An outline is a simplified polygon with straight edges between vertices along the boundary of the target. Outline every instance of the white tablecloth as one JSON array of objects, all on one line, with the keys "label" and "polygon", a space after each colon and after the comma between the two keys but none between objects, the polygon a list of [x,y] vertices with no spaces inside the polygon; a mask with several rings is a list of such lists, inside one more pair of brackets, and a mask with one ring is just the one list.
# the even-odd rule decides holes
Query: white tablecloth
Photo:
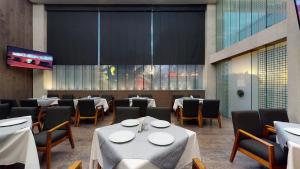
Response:
[{"label": "white tablecloth", "polygon": [[131,97],[133,98],[129,98],[130,104],[131,107],[132,105],[132,100],[135,99],[146,99],[148,102],[148,107],[156,107],[156,104],[155,99],[146,97]]},{"label": "white tablecloth", "polygon": [[[195,132],[188,130],[186,130],[187,133],[189,137],[184,151],[180,159],[177,164],[176,168],[174,169],[180,169],[192,162],[192,158],[197,158],[201,159],[200,154],[200,152],[198,144],[197,136]],[[141,159],[124,159],[120,161],[120,162],[116,167],[115,169],[157,169],[159,168],[147,160]],[[102,167],[103,165],[103,159],[101,149],[99,145],[99,138],[97,132],[97,128],[94,132],[91,149],[91,153],[90,160],[89,169],[94,169],[97,163],[98,162]]]},{"label": "white tablecloth", "polygon": [[186,100],[195,99],[200,101],[198,102],[202,104],[204,99],[199,98],[195,98],[185,97],[183,98],[181,98],[175,99],[173,106],[173,110],[176,111],[178,107],[183,107],[183,100]]},{"label": "white tablecloth", "polygon": [[[90,99],[94,100],[95,106],[95,107],[102,106],[105,112],[106,111],[107,111],[109,107],[109,106],[106,99],[98,97],[83,97],[85,98],[80,98],[84,100],[85,99]],[[79,99],[74,99],[74,106],[76,107],[78,103],[78,100],[81,100]]]},{"label": "white tablecloth", "polygon": [[54,98],[37,98],[38,105],[41,106],[46,107],[54,105],[57,105],[58,103],[59,98],[58,98],[52,97]]},{"label": "white tablecloth", "polygon": [[299,169],[300,167],[300,163],[299,159],[300,153],[300,136],[295,135],[287,132],[286,133],[285,128],[289,127],[300,128],[300,124],[290,123],[284,122],[280,122],[276,121],[275,120],[274,125],[276,129],[277,138],[277,142],[284,148],[284,147],[288,147],[289,151],[288,156],[288,161],[287,168],[290,169]]},{"label": "white tablecloth", "polygon": [[14,118],[10,119],[0,120],[0,123],[11,120],[16,119],[27,119],[26,123],[14,126],[6,127],[0,127],[0,165],[8,165],[16,163],[21,163],[25,164],[25,169],[38,169],[40,168],[37,150],[36,147],[34,138],[31,129],[32,122],[30,116],[26,116],[24,117]]}]

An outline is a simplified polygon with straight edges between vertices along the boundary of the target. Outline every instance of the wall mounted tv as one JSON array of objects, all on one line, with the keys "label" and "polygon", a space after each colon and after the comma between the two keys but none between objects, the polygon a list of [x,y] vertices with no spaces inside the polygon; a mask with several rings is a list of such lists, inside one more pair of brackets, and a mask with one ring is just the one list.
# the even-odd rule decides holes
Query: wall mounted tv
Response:
[{"label": "wall mounted tv", "polygon": [[53,56],[47,53],[43,52],[35,51],[27,49],[19,48],[20,47],[7,46],[7,64],[10,66],[14,67],[18,67],[34,69],[51,70],[53,67]]},{"label": "wall mounted tv", "polygon": [[300,28],[300,0],[294,0],[296,9],[298,22]]}]

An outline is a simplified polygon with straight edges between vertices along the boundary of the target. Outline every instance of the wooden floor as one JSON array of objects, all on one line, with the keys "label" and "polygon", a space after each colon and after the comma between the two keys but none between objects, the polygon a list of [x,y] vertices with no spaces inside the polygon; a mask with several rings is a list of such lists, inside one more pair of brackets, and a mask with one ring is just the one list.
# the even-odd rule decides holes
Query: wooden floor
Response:
[{"label": "wooden floor", "polygon": [[[236,157],[233,163],[229,163],[229,158],[233,142],[233,132],[231,120],[223,118],[222,121],[223,128],[219,129],[216,122],[210,123],[210,121],[207,121],[203,128],[199,128],[194,124],[188,124],[184,126],[184,127],[197,133],[202,161],[204,162],[208,169],[254,169],[263,168],[257,163],[253,160],[245,156],[238,152]],[[75,149],[71,149],[69,142],[67,141],[57,146],[52,149],[52,169],[67,169],[67,167],[72,161],[79,160],[83,160],[83,169],[88,169],[88,165],[89,161],[92,138],[95,127],[92,122],[91,123],[83,124],[79,127],[74,127],[72,128],[75,144]],[[112,118],[111,114],[104,117],[104,121],[100,120],[98,122],[97,128],[103,126],[110,124]],[[45,168],[45,159],[42,158],[42,154],[40,154],[40,161],[42,168]],[[172,117],[172,122],[177,124],[176,118]],[[186,169],[190,169],[191,165],[185,167]]]}]

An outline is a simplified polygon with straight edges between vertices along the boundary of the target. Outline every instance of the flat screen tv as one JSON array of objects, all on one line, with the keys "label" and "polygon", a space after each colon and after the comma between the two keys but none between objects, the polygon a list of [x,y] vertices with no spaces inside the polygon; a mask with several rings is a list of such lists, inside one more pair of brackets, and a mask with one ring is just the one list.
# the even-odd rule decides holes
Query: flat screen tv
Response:
[{"label": "flat screen tv", "polygon": [[7,46],[7,64],[10,66],[14,67],[18,67],[34,69],[51,70],[53,67],[53,56],[49,54],[44,52],[36,51],[31,50],[17,47],[9,46]]},{"label": "flat screen tv", "polygon": [[294,0],[296,9],[298,22],[300,28],[300,0]]}]

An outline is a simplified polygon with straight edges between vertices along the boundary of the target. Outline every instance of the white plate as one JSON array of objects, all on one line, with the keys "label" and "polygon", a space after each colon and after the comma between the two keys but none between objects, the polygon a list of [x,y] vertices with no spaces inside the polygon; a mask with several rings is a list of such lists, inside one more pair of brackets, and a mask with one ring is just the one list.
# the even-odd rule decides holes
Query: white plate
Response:
[{"label": "white plate", "polygon": [[12,126],[20,124],[27,122],[27,120],[25,119],[17,119],[15,120],[11,120],[1,123],[0,122],[0,127],[5,127]]},{"label": "white plate", "polygon": [[130,141],[135,138],[135,133],[131,131],[124,130],[122,131],[118,131],[113,133],[109,136],[109,140],[112,142],[117,143],[124,143]]},{"label": "white plate", "polygon": [[155,120],[150,123],[153,127],[161,128],[165,128],[170,126],[170,123],[168,121],[162,120]]},{"label": "white plate", "polygon": [[131,127],[139,125],[139,120],[135,119],[126,119],[128,120],[123,120],[121,123],[121,125],[127,127]]},{"label": "white plate", "polygon": [[292,134],[294,134],[300,136],[300,128],[299,128],[287,127],[289,128],[284,128],[284,130]]},{"label": "white plate", "polygon": [[164,146],[172,144],[175,140],[174,136],[171,135],[171,134],[164,132],[155,132],[148,135],[148,141],[153,144],[161,146]]}]

